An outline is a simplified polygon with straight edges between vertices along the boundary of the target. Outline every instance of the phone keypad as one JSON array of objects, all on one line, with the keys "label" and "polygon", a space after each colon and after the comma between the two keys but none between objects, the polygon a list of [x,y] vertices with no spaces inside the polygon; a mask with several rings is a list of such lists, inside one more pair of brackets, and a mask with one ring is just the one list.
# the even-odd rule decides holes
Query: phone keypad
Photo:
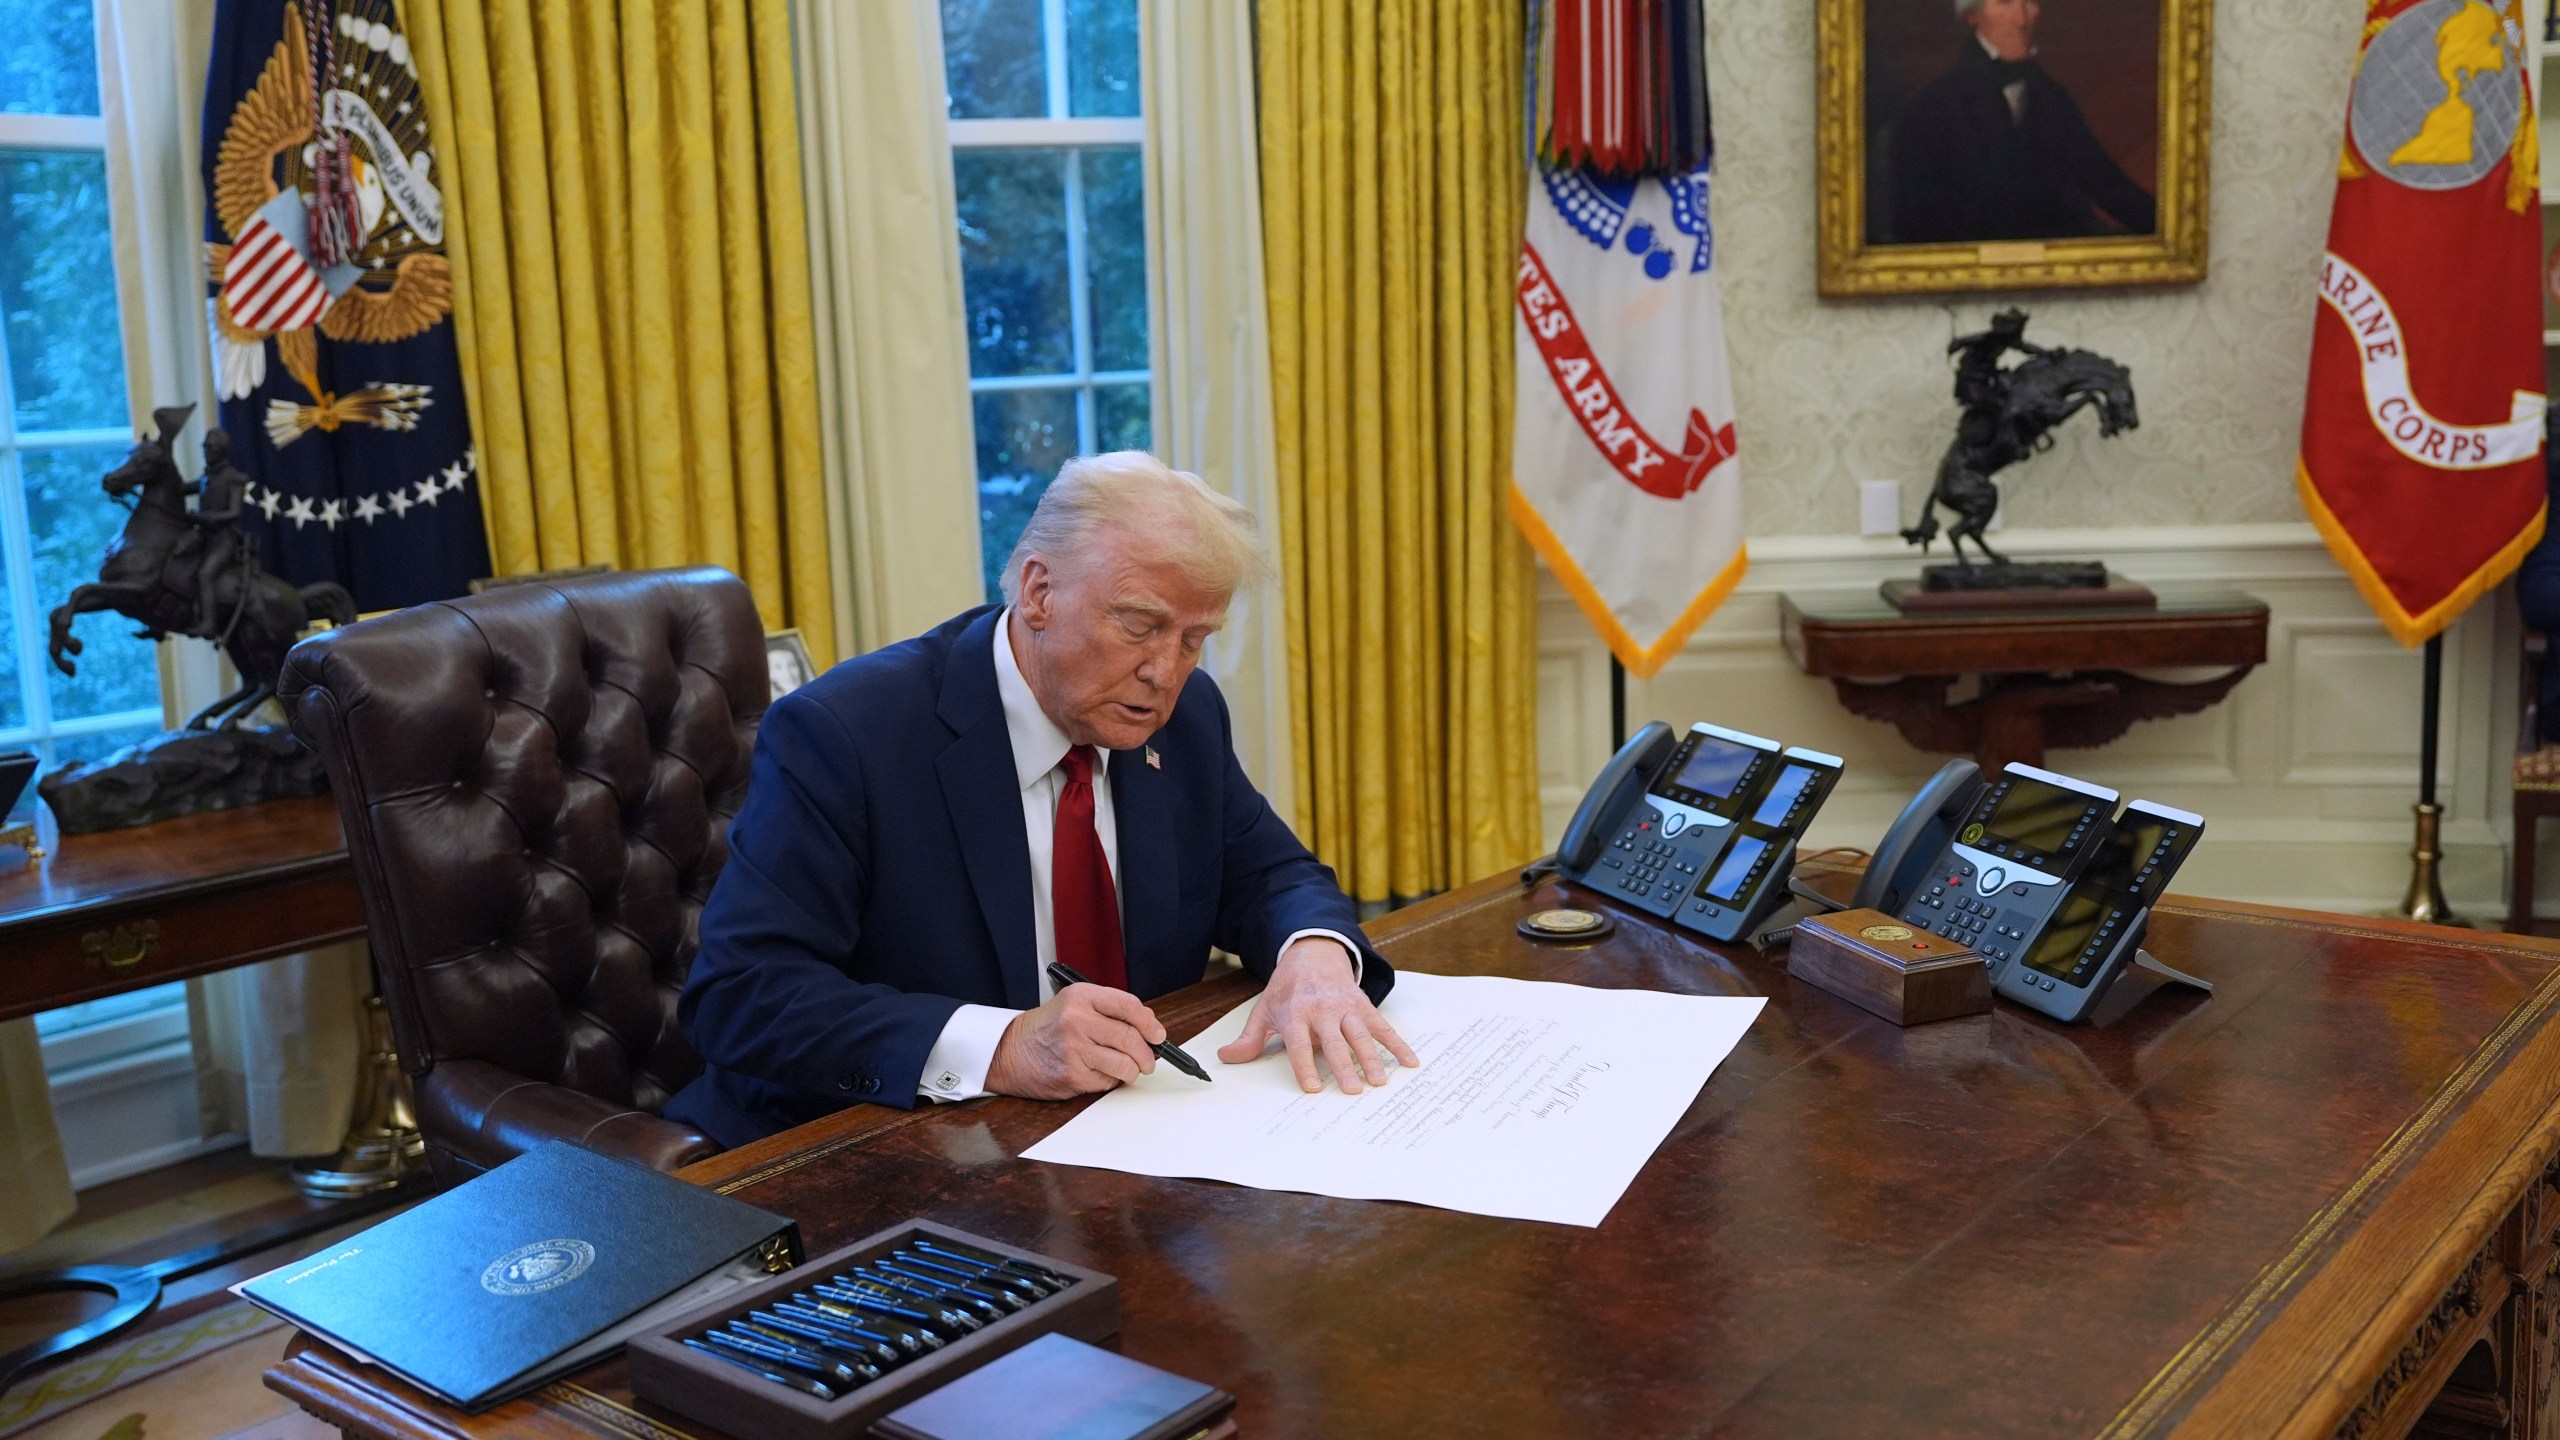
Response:
[{"label": "phone keypad", "polygon": [[1602,884],[1665,914],[1676,908],[1680,899],[1696,881],[1700,866],[1698,856],[1659,837],[1650,818],[1631,826],[1612,842],[1610,852],[1604,854],[1591,878],[1594,884]]}]

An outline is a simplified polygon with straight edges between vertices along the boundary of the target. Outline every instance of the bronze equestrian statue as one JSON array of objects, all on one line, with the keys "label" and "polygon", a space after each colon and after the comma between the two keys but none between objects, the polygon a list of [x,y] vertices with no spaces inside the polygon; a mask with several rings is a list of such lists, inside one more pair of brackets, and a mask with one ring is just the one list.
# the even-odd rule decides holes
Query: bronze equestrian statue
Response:
[{"label": "bronze equestrian statue", "polygon": [[[2046,347],[2023,340],[2026,312],[2012,308],[1995,315],[1989,329],[1950,341],[1947,353],[1957,356],[1955,395],[1962,409],[1955,438],[1944,455],[1918,524],[1900,532],[1905,541],[1926,548],[1941,533],[1935,507],[1944,506],[1957,518],[1945,531],[1956,561],[1968,574],[1975,569],[1961,542],[1970,539],[1986,561],[1997,567],[2011,563],[1987,545],[1982,532],[1998,508],[1999,492],[1991,477],[2002,469],[2052,447],[2055,428],[2084,408],[2096,407],[2102,438],[2138,427],[2139,417],[2129,373],[2121,364],[2084,350]],[[2001,361],[2013,351],[2028,357],[2014,367],[2002,368]]]},{"label": "bronze equestrian statue", "polygon": [[[214,641],[242,678],[241,686],[189,719],[187,729],[234,729],[273,693],[286,652],[315,617],[351,624],[357,612],[348,590],[331,581],[297,587],[263,570],[249,541],[237,530],[249,478],[229,462],[227,436],[216,428],[205,439],[206,471],[200,483],[188,483],[171,457],[171,445],[192,415],[192,405],[155,409],[156,436],[137,442],[124,462],[100,481],[107,495],[131,508],[131,517],[106,548],[96,583],[79,585],[50,615],[49,658],[66,674],[77,674],[73,659],[84,647],[71,628],[78,615],[113,610],[141,624],[137,637],[155,641],[172,634]],[[198,509],[187,508],[190,495],[200,496]]]}]

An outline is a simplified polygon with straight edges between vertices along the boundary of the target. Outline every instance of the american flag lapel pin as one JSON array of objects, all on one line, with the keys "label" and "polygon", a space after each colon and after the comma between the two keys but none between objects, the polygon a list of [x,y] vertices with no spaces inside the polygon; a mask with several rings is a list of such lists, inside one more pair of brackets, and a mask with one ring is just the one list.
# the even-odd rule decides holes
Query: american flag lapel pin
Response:
[{"label": "american flag lapel pin", "polygon": [[1162,766],[1160,755],[1152,746],[1143,746],[1145,763],[1152,769],[1161,770]]}]

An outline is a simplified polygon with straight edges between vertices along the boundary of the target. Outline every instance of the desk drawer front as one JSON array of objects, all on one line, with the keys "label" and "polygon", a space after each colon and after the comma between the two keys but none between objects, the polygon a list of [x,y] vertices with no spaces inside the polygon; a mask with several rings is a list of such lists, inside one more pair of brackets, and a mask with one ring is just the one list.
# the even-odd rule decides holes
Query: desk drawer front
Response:
[{"label": "desk drawer front", "polygon": [[0,966],[0,1019],[6,1019],[362,936],[365,920],[349,874],[338,872],[263,889],[182,900],[148,910],[126,910],[75,917],[58,924],[30,928],[6,941],[7,964]]}]

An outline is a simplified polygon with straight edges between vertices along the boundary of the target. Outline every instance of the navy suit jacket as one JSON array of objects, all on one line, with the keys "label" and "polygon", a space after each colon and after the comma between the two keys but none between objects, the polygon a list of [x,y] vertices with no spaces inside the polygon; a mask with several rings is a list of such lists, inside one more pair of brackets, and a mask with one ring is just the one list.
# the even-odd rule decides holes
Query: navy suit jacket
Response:
[{"label": "navy suit jacket", "polygon": [[[910,1108],[927,1054],[961,1003],[1029,1009],[1040,1001],[1029,858],[1021,793],[992,660],[1000,606],[971,610],[922,636],[843,663],[773,705],[759,729],[749,793],[730,831],[731,854],[701,916],[701,944],[679,1004],[679,1022],[707,1066],[664,1110],[732,1147],[860,1101]],[[1211,677],[1196,670],[1165,725],[1151,740],[1160,769],[1135,752],[1114,752],[1107,769],[1115,809],[1126,964],[1133,992],[1148,999],[1200,980],[1212,945],[1230,951],[1266,981],[1287,936],[1307,928],[1331,929],[1360,941],[1364,992],[1383,1001],[1394,977],[1359,931],[1355,907],[1249,782],[1233,754],[1229,713]]]}]

